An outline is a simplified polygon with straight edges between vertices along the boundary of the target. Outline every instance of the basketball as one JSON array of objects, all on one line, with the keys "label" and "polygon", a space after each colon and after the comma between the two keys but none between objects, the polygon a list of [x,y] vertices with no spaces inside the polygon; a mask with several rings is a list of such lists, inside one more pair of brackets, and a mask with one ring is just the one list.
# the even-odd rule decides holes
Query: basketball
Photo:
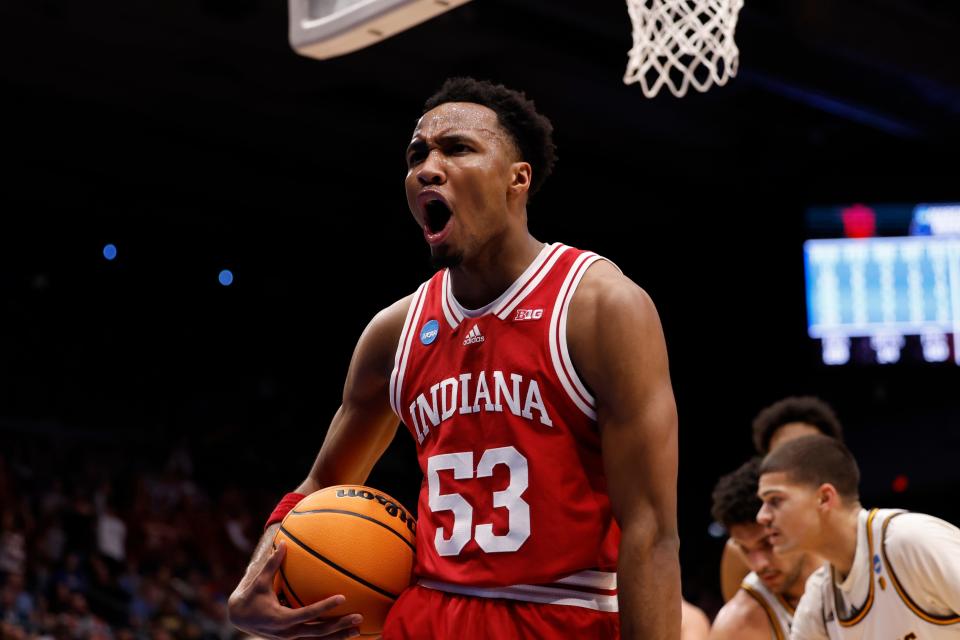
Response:
[{"label": "basketball", "polygon": [[408,511],[387,494],[368,487],[357,485],[340,485],[323,489],[304,498],[284,518],[274,540],[274,545],[285,540],[287,551],[273,584],[279,598],[288,606],[298,608],[337,594],[345,595],[346,602],[330,611],[329,618],[335,618],[354,613],[362,614],[363,621],[359,628],[362,636],[375,636],[381,632],[387,613],[403,589],[410,585],[415,553],[415,521]]}]

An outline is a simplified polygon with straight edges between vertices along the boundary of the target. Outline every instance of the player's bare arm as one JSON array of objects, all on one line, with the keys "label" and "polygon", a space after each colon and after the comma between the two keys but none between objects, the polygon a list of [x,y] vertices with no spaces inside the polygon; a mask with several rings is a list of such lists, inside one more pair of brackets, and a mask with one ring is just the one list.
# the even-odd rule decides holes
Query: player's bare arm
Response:
[{"label": "player's bare arm", "polygon": [[708,618],[704,612],[699,608],[683,599],[681,602],[681,640],[706,640],[709,635],[711,626]]},{"label": "player's bare arm", "polygon": [[609,263],[599,262],[588,270],[572,301],[567,334],[574,365],[596,397],[604,463],[613,512],[622,530],[618,567],[618,583],[622,637],[667,640],[679,639],[681,594],[676,517],[677,442],[677,413],[669,375],[665,342],[657,311],[648,295]]},{"label": "player's bare arm", "polygon": [[759,603],[743,590],[739,590],[734,596],[719,612],[714,622],[708,640],[770,640],[774,631],[769,619]]},{"label": "player's bare arm", "polygon": [[[394,437],[399,422],[389,404],[389,381],[404,320],[412,295],[377,313],[360,337],[352,358],[344,387],[342,403],[332,420],[321,449],[306,479],[294,490],[298,493],[309,494],[323,487],[339,484],[363,484],[377,461]],[[266,530],[253,554],[244,576],[230,597],[228,607],[231,622],[241,630],[265,638],[292,638],[305,636],[335,638],[348,638],[360,620],[353,616],[347,616],[337,621],[318,625],[311,622],[339,604],[339,600],[330,598],[296,610],[286,608],[280,605],[273,591],[273,580],[285,552],[282,544],[274,551],[272,543],[278,523]]]}]

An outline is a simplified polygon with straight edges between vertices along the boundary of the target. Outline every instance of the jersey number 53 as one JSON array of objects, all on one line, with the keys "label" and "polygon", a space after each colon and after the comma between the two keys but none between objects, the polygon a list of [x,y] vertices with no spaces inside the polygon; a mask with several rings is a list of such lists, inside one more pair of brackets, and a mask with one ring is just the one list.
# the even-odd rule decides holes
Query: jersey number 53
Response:
[{"label": "jersey number 53", "polygon": [[[480,458],[474,475],[474,452],[447,453],[433,456],[428,459],[427,474],[429,493],[429,506],[432,512],[451,511],[454,516],[454,524],[448,538],[442,528],[437,528],[434,543],[440,556],[457,556],[471,539],[471,532],[481,550],[488,553],[517,551],[530,535],[530,505],[521,498],[528,486],[528,460],[512,446],[485,450]],[[474,510],[472,505],[459,493],[440,494],[439,471],[451,470],[455,480],[467,480],[492,476],[494,467],[501,464],[509,467],[510,481],[506,489],[493,492],[493,508],[507,508],[509,516],[507,533],[500,535],[493,534],[493,523],[474,524]]]}]

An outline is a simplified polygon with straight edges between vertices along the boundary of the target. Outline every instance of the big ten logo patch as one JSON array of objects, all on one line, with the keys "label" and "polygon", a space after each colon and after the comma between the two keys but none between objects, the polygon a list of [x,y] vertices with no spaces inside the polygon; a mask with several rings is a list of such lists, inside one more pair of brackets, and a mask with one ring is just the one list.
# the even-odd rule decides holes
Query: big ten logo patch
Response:
[{"label": "big ten logo patch", "polygon": [[536,320],[541,319],[543,315],[543,309],[518,309],[513,321]]}]

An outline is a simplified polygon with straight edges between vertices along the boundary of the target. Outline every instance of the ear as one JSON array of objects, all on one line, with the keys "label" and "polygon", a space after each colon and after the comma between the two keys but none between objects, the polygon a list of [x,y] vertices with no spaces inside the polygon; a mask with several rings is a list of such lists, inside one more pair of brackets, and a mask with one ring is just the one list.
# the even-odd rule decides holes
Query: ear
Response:
[{"label": "ear", "polygon": [[511,165],[510,171],[511,179],[509,186],[509,191],[512,196],[524,195],[528,193],[531,184],[532,176],[532,169],[529,163],[525,162],[516,162]]},{"label": "ear", "polygon": [[823,483],[817,490],[817,506],[819,511],[824,512],[837,509],[841,506],[841,498],[834,485],[827,483]]}]

